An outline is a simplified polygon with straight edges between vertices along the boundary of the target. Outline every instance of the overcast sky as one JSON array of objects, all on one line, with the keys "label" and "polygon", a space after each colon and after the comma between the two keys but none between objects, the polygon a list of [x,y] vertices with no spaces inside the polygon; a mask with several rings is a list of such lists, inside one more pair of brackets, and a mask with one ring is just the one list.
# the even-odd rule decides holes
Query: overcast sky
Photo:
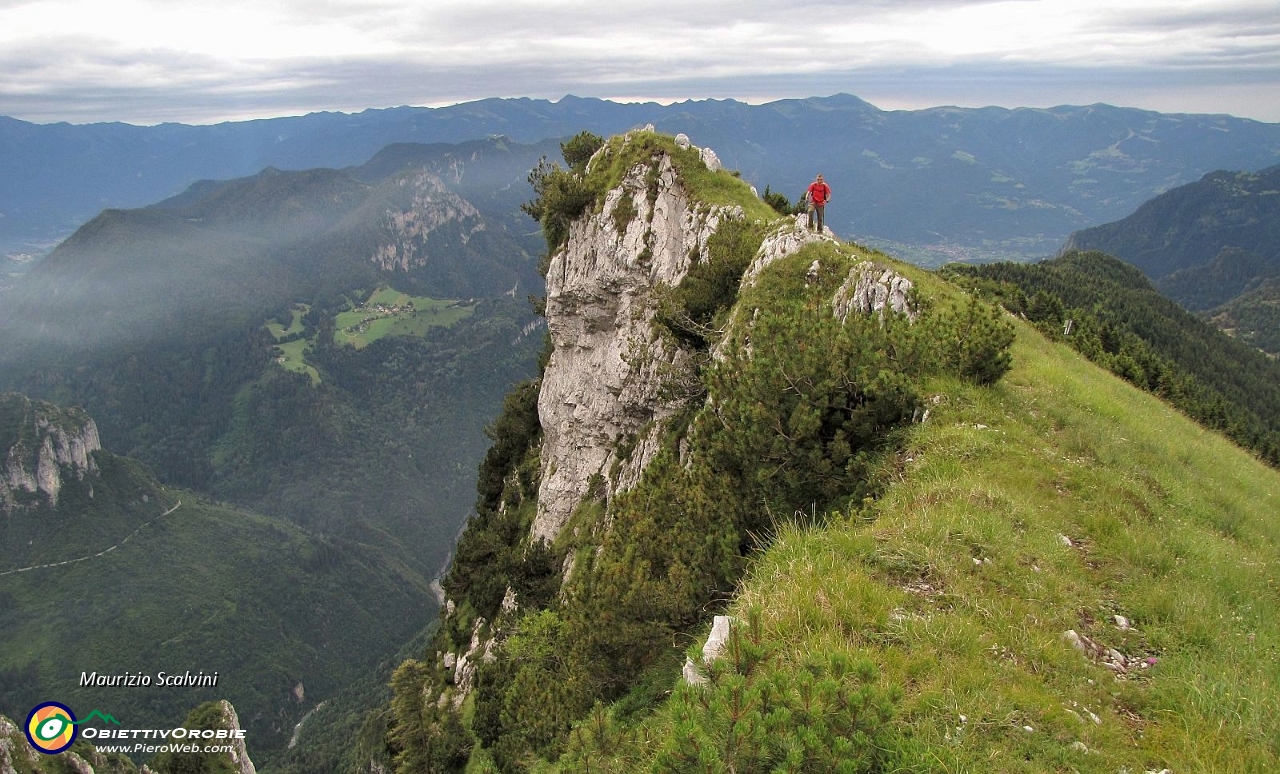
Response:
[{"label": "overcast sky", "polygon": [[1100,102],[1172,112],[1224,113],[1280,123],[1280,2],[1272,0],[1066,0],[873,0],[853,3],[824,0],[591,0],[436,0],[0,0],[0,114],[38,122],[122,121],[203,123],[331,110],[350,111],[402,105],[438,106],[493,96],[557,98],[569,93],[628,101],[730,98],[756,103],[782,98],[851,93],[885,109],[955,105],[1046,106]]}]

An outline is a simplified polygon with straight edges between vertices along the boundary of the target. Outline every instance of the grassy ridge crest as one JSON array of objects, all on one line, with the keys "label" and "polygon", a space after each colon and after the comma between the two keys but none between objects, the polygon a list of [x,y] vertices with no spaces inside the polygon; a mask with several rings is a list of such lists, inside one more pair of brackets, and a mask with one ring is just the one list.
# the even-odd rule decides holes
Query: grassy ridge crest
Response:
[{"label": "grassy ridge crest", "polygon": [[[534,381],[509,398],[481,473],[480,500],[443,585],[452,604],[432,648],[393,675],[387,755],[396,772],[463,769],[470,771],[962,771],[1273,770],[1280,750],[1277,717],[1280,527],[1272,518],[1280,477],[1225,441],[951,282],[855,245],[813,243],[771,264],[746,286],[721,282],[756,237],[722,240],[730,253],[672,290],[670,305],[700,326],[681,337],[678,314],[661,314],[654,333],[670,345],[714,353],[681,376],[689,408],[663,428],[662,447],[633,487],[605,498],[590,481],[586,500],[553,545],[528,539],[538,482],[540,434]],[[706,204],[665,138],[642,132],[601,145],[589,164],[566,171],[544,165],[530,178],[539,197],[525,209],[544,226],[549,251],[558,250],[606,184],[665,153],[694,202]],[[908,311],[842,315],[836,304],[862,278],[912,281]],[[702,668],[701,686],[679,678],[685,654],[697,665],[707,625],[717,611],[734,619],[723,656]],[[618,438],[618,451],[630,455],[634,439]]]},{"label": "grassy ridge crest", "polygon": [[[757,621],[755,633],[738,635],[766,645],[777,655],[759,670],[793,679],[815,662],[835,658],[876,665],[871,685],[897,693],[895,718],[877,742],[885,747],[884,770],[927,771],[1159,770],[1270,771],[1280,765],[1280,525],[1275,518],[1280,476],[1227,441],[1019,323],[1012,372],[992,388],[942,378],[931,385],[938,399],[927,422],[910,427],[905,445],[879,471],[893,481],[869,511],[832,516],[825,526],[780,525],[769,548],[755,558],[729,610],[739,622]],[[673,739],[696,739],[715,724],[690,710],[706,700],[702,689],[677,686],[673,697],[641,723],[619,721],[619,712],[581,724],[562,769],[604,771],[659,769]],[[1066,632],[1123,655],[1124,673],[1110,653],[1074,648]]]}]

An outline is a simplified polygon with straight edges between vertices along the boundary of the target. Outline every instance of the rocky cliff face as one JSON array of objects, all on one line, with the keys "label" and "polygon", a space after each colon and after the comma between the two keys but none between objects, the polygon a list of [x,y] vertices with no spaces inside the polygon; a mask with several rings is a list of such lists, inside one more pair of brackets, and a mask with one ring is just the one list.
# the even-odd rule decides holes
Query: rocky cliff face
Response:
[{"label": "rocky cliff face", "polygon": [[14,394],[0,397],[0,452],[4,461],[0,476],[0,509],[7,511],[17,507],[41,503],[56,506],[61,488],[67,479],[84,480],[86,475],[97,475],[98,468],[91,454],[101,448],[97,425],[83,410],[62,408]]},{"label": "rocky cliff face", "polygon": [[456,222],[461,242],[465,244],[473,234],[483,230],[485,226],[479,211],[469,202],[448,190],[440,178],[423,168],[401,176],[393,182],[407,194],[407,202],[402,206],[386,210],[384,223],[387,236],[374,253],[372,260],[380,269],[405,271],[425,265],[431,258],[429,246],[432,234],[448,224]]},{"label": "rocky cliff face", "polygon": [[683,279],[693,261],[707,259],[707,241],[726,218],[743,218],[742,208],[700,205],[692,201],[667,155],[630,169],[620,185],[605,193],[603,208],[573,223],[567,245],[552,256],[548,272],[546,317],[554,349],[543,376],[538,406],[544,437],[537,516],[531,529],[534,537],[548,542],[555,538],[589,489],[588,482],[598,475],[608,497],[633,485],[656,449],[656,437],[663,422],[675,409],[675,403],[659,395],[664,372],[681,367],[688,354],[663,342],[654,330],[655,292],[663,286],[675,286]]},{"label": "rocky cliff face", "polygon": [[[656,293],[679,284],[693,263],[708,260],[707,242],[725,220],[745,217],[740,206],[710,206],[693,201],[667,155],[631,169],[620,185],[606,193],[602,209],[573,223],[567,245],[552,256],[548,273],[546,315],[554,349],[543,376],[538,406],[544,437],[541,454],[541,482],[532,536],[546,542],[554,539],[598,480],[606,500],[634,485],[656,452],[664,425],[679,407],[679,402],[663,394],[666,382],[688,364],[689,352],[669,344],[655,329]],[[852,271],[833,304],[842,320],[853,310],[869,313],[888,307],[897,312],[907,311],[910,281],[869,261]],[[813,242],[837,240],[806,228],[804,215],[773,227],[743,277],[744,284],[752,284],[766,267]],[[720,168],[714,153],[702,148],[701,157],[711,172]]]},{"label": "rocky cliff face", "polygon": [[[660,333],[657,318],[662,294],[679,285],[694,264],[709,260],[708,242],[726,222],[746,218],[742,205],[710,205],[693,194],[668,153],[653,153],[626,169],[618,182],[571,224],[567,243],[551,255],[546,276],[546,319],[553,350],[542,374],[536,409],[542,432],[535,511],[527,537],[546,543],[554,542],[584,500],[597,497],[607,502],[635,485],[660,448],[668,420],[683,406],[666,388],[675,374],[692,370],[691,353]],[[430,698],[440,707],[458,707],[473,688],[476,669],[495,660],[495,638],[523,601],[509,588],[495,619],[474,618],[454,651],[439,654],[437,662],[453,688]],[[768,238],[756,261],[774,261],[820,236],[807,231],[799,219]],[[715,154],[697,148],[700,161],[711,173],[720,169]],[[607,150],[592,160],[586,174],[599,176]],[[571,553],[561,571],[566,579],[574,572]],[[454,600],[445,601],[445,620],[456,614]]]},{"label": "rocky cliff face", "polygon": [[[256,774],[256,769],[247,752],[245,740],[241,738],[233,739],[231,746],[233,750],[229,755],[231,765],[236,774]],[[228,700],[222,700],[219,705],[222,713],[223,727],[230,731],[240,731],[241,727],[237,712]]]}]

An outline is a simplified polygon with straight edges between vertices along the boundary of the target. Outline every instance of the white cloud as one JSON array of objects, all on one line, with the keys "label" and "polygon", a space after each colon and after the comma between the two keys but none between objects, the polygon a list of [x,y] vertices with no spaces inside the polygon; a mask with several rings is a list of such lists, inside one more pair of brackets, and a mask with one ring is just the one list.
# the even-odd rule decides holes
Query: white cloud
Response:
[{"label": "white cloud", "polygon": [[[882,0],[849,4],[831,0],[689,3],[683,0],[588,2],[516,0],[476,0],[423,3],[408,0],[154,0],[0,0],[0,113],[40,120],[204,121],[329,109],[351,110],[400,104],[436,104],[493,96],[656,96],[669,99],[734,96],[751,101],[847,91],[873,100],[905,101],[911,93],[937,93],[941,102],[1016,105],[1029,93],[1042,104],[1105,100],[1135,105],[1157,93],[1163,110],[1185,92],[1187,112],[1211,109],[1217,92],[1223,110],[1280,121],[1280,21],[1272,0],[997,0]],[[1090,100],[1089,82],[1110,84]],[[980,72],[984,78],[966,84],[957,75]],[[1242,88],[1253,90],[1254,100],[1239,99]]]}]

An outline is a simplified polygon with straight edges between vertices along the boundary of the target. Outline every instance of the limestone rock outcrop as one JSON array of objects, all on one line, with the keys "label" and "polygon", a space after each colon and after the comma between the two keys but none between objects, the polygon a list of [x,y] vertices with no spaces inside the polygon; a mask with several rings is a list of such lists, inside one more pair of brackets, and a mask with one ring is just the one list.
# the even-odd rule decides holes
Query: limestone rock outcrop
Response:
[{"label": "limestone rock outcrop", "polygon": [[376,250],[371,259],[380,269],[406,271],[428,264],[431,256],[429,246],[432,235],[446,225],[455,222],[461,230],[460,238],[464,245],[470,236],[486,228],[479,212],[472,204],[448,189],[440,178],[424,169],[400,177],[396,182],[402,188],[408,189],[409,194],[406,206],[387,210],[385,217],[386,237]]},{"label": "limestone rock outcrop", "polygon": [[96,423],[82,410],[61,408],[16,394],[0,395],[0,407],[4,420],[0,435],[0,510],[8,511],[22,504],[31,504],[31,498],[22,495],[37,495],[37,501],[56,507],[61,489],[68,479],[84,480],[86,475],[96,475],[99,471],[91,453],[102,448]]},{"label": "limestone rock outcrop", "polygon": [[827,242],[833,244],[839,244],[838,240],[826,233],[819,233],[808,228],[806,214],[799,214],[766,236],[754,259],[746,271],[743,280],[744,285],[754,284],[763,270],[778,260],[798,251],[808,244],[816,242]]},{"label": "limestone rock outcrop", "polygon": [[24,733],[17,724],[6,717],[0,715],[0,774],[15,774],[20,764],[24,770],[36,770],[39,764],[40,754],[35,751],[25,739]]},{"label": "limestone rock outcrop", "polygon": [[914,283],[896,272],[872,261],[866,261],[853,267],[833,298],[833,306],[836,316],[843,322],[854,312],[867,315],[881,313],[886,309],[896,313],[905,314],[914,321],[916,313],[911,304],[909,295]]},{"label": "limestone rock outcrop", "polygon": [[729,638],[734,619],[730,616],[722,615],[716,615],[713,619],[712,629],[702,649],[701,665],[695,663],[691,658],[687,658],[682,671],[682,678],[691,685],[706,685],[707,679],[703,672],[705,668],[720,657]]},{"label": "limestone rock outcrop", "polygon": [[[477,618],[473,626],[471,641],[465,653],[453,659],[454,663],[447,666],[453,668],[453,679],[455,690],[453,697],[453,708],[458,709],[472,689],[477,668],[480,663],[492,661],[494,657],[491,653],[492,639],[482,636],[486,626],[485,618]],[[447,694],[441,695],[441,701],[445,700]]]},{"label": "limestone rock outcrop", "polygon": [[[229,741],[233,751],[229,754],[231,765],[238,774],[256,774],[256,768],[248,754],[244,738],[235,738]],[[227,730],[235,732],[242,729],[236,711],[229,701],[223,699],[220,704],[224,726]]]},{"label": "limestone rock outcrop", "polygon": [[[542,472],[533,537],[546,541],[554,539],[588,491],[588,481],[597,474],[604,479],[607,497],[632,485],[657,450],[660,425],[677,407],[659,395],[664,370],[681,367],[683,351],[665,346],[654,329],[655,289],[680,283],[694,260],[707,260],[707,240],[725,219],[742,217],[741,208],[699,205],[691,199],[669,157],[663,154],[651,163],[635,165],[617,187],[605,193],[602,208],[572,223],[568,244],[552,256],[547,277],[547,322],[554,348],[544,374],[538,406],[544,437],[541,459]],[[629,450],[625,457],[616,450],[623,441]]]}]

